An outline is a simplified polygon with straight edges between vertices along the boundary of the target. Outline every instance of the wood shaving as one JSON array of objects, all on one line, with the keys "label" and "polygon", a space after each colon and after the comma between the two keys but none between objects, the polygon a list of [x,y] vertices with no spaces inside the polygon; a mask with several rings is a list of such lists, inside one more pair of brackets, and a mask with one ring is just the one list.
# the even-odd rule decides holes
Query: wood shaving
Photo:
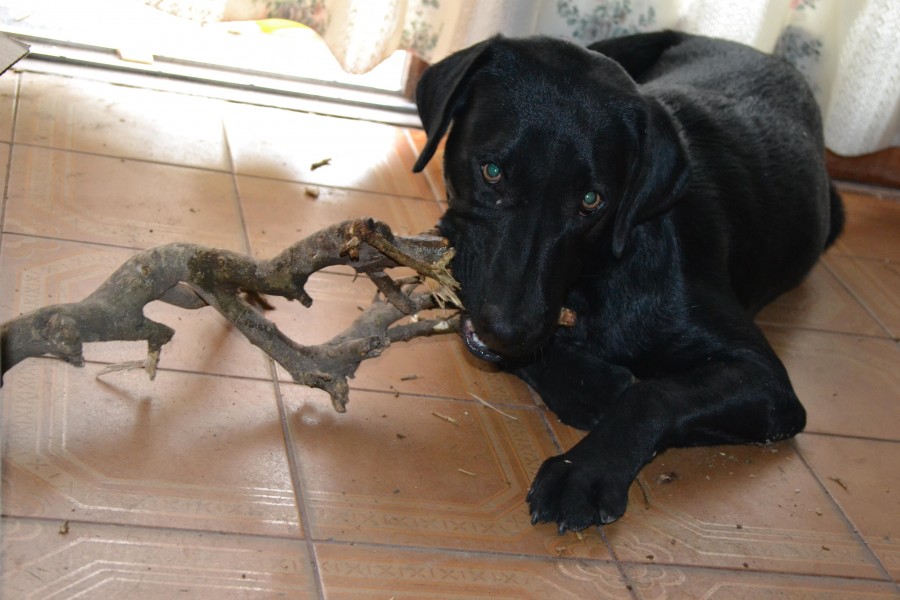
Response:
[{"label": "wood shaving", "polygon": [[829,477],[828,479],[835,482],[836,483],[845,490],[849,492],[849,488],[847,484],[841,478],[837,477]]},{"label": "wood shaving", "polygon": [[470,396],[476,400],[484,406],[512,420],[518,420],[517,417],[501,410],[480,397],[473,393],[470,393]]},{"label": "wood shaving", "polygon": [[563,306],[560,311],[558,322],[559,325],[565,327],[574,327],[576,323],[577,319],[577,314],[572,310]]},{"label": "wood shaving", "polygon": [[439,413],[435,411],[432,411],[432,415],[438,418],[448,422],[457,426],[459,426],[459,422],[455,419],[449,416]]}]

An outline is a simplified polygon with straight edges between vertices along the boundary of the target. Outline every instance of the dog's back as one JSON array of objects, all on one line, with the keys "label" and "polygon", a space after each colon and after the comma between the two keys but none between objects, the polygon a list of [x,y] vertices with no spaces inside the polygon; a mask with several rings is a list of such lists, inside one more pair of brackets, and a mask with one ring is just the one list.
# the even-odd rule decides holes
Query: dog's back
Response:
[{"label": "dog's back", "polygon": [[[618,61],[638,83],[642,92],[659,100],[666,106],[678,124],[690,157],[691,183],[682,203],[672,211],[672,218],[683,221],[678,230],[697,233],[683,248],[692,255],[689,260],[708,264],[708,273],[728,271],[742,304],[754,312],[781,293],[796,285],[815,263],[823,249],[832,243],[843,226],[842,204],[824,169],[824,146],[820,113],[810,89],[799,72],[783,60],[732,42],[670,32],[608,40],[589,47]],[[710,236],[708,231],[725,227],[725,235]],[[709,247],[710,240],[719,240],[720,247]]]}]

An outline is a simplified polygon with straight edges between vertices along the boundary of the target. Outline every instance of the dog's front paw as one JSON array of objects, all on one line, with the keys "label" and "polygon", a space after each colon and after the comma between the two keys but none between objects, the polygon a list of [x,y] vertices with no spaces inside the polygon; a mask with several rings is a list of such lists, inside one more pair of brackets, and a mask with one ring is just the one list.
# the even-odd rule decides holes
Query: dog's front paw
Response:
[{"label": "dog's front paw", "polygon": [[527,497],[533,524],[544,522],[557,522],[560,535],[567,530],[578,531],[594,525],[609,524],[624,515],[627,504],[628,489],[633,478],[628,469],[617,468],[611,465],[578,458],[565,454],[548,459],[539,469]]}]

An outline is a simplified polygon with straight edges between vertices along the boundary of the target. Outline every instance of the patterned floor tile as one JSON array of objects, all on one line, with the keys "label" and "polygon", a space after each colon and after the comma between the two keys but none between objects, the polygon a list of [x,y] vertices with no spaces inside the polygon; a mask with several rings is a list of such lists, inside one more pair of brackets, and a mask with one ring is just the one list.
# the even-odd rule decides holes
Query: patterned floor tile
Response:
[{"label": "patterned floor tile", "polygon": [[8,71],[0,77],[0,141],[7,142],[11,142],[12,140],[15,105],[19,75],[13,71]]},{"label": "patterned floor tile", "polygon": [[642,600],[687,599],[722,600],[772,600],[779,599],[852,600],[885,600],[897,597],[898,591],[895,585],[886,582],[832,577],[815,577],[770,573],[763,573],[718,569],[702,569],[664,566],[626,565],[625,570],[638,597]]},{"label": "patterned floor tile", "polygon": [[116,373],[96,380],[97,365],[89,364],[81,370],[46,358],[20,364],[6,376],[3,389],[2,514],[9,516],[38,517],[297,537],[301,535],[297,509],[280,422],[271,383],[160,371],[152,382],[142,372]]},{"label": "patterned floor tile", "polygon": [[900,440],[900,405],[897,401],[900,384],[900,348],[892,340],[869,338],[820,332],[767,328],[765,333],[787,368],[796,392],[807,410],[807,431]]},{"label": "patterned floor tile", "polygon": [[552,526],[532,527],[524,498],[534,473],[542,461],[554,450],[540,415],[534,410],[510,409],[507,417],[473,403],[356,392],[346,414],[336,414],[322,393],[282,386],[289,412],[289,423],[307,505],[312,535],[318,540],[407,545],[428,548],[450,548],[543,556],[573,555],[605,559],[610,557],[601,539],[595,535],[579,539],[573,534],[559,537]]},{"label": "patterned floor tile", "polygon": [[258,599],[281,597],[308,599],[318,598],[306,545],[303,541],[104,525],[75,522],[4,518],[0,524],[0,596],[7,598],[75,598],[144,600],[170,598]]},{"label": "patterned floor tile", "polygon": [[900,236],[895,235],[900,229],[900,201],[876,198],[877,197],[844,191],[843,195],[847,215],[844,233],[837,241],[834,248],[835,253],[855,256],[889,260],[900,263]]},{"label": "patterned floor tile", "polygon": [[328,226],[350,219],[372,217],[387,223],[396,235],[413,235],[432,229],[441,215],[440,209],[435,201],[399,197],[268,179],[242,177],[238,177],[238,186],[253,254],[260,258],[272,257],[292,244]]},{"label": "patterned floor tile", "polygon": [[822,436],[803,434],[796,441],[798,449],[816,472],[831,495],[882,562],[895,581],[900,581],[900,471],[897,467],[900,462],[900,443]]},{"label": "patterned floor tile", "polygon": [[632,597],[615,565],[606,562],[573,560],[553,561],[459,553],[416,552],[378,547],[354,546],[320,543],[317,547],[317,555],[327,600],[336,600],[348,598],[377,600],[390,598],[477,599],[489,600],[499,598],[571,600],[586,599],[624,599]]},{"label": "patterned floor tile", "polygon": [[233,105],[225,117],[226,131],[237,174],[303,182],[308,184],[355,189],[404,196],[432,199],[433,195],[424,176],[413,174],[412,169],[416,157],[406,138],[405,130],[394,126],[243,105]]},{"label": "patterned floor tile", "polygon": [[851,291],[867,308],[891,335],[895,339],[900,338],[900,262],[877,259],[866,259],[850,257],[834,256],[829,263],[836,274]]},{"label": "patterned floor tile", "polygon": [[[848,527],[845,520],[788,441],[770,447],[729,446],[667,450],[644,468],[630,490],[628,511],[622,519],[603,529],[619,560],[652,564],[674,564],[857,577],[879,578],[881,573],[871,556]],[[584,434],[551,420],[554,431],[564,447],[572,446]]]},{"label": "patterned floor tile", "polygon": [[26,146],[15,146],[13,153],[4,230],[9,232],[142,248],[173,242],[187,242],[240,251],[244,246],[232,179],[229,174]]},{"label": "patterned floor tile", "polygon": [[23,73],[20,94],[20,109],[17,120],[16,142],[46,147],[224,171],[231,170],[225,139],[222,114],[227,104],[221,101],[79,79],[32,73]]},{"label": "patterned floor tile", "polygon": [[800,328],[813,329],[886,337],[888,333],[844,287],[821,261],[801,285],[778,298],[759,313],[757,321],[761,323]]}]

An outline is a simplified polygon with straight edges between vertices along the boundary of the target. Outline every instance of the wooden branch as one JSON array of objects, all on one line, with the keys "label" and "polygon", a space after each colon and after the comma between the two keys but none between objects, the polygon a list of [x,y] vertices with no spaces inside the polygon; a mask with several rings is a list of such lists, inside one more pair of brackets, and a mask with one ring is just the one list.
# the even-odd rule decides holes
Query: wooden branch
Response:
[{"label": "wooden branch", "polygon": [[[395,237],[386,225],[368,218],[335,224],[294,244],[270,260],[258,260],[237,253],[191,244],[171,244],[149,249],[129,259],[95,291],[81,302],[49,306],[20,316],[0,326],[0,377],[24,359],[49,354],[76,366],[84,366],[82,343],[118,340],[147,340],[149,356],[139,364],[153,379],[162,347],[171,340],[175,330],[144,317],[143,307],[156,299],[190,310],[212,305],[250,340],[286,369],[296,382],[328,392],[337,411],[345,412],[349,390],[348,382],[362,361],[380,355],[391,343],[459,330],[459,316],[429,319],[392,326],[404,317],[434,308],[454,298],[458,286],[446,268],[452,254],[445,240],[437,236]],[[319,346],[305,346],[292,341],[246,300],[247,296],[276,295],[310,306],[313,300],[303,288],[312,272],[343,264],[371,277],[385,299],[377,298],[342,334]],[[431,292],[405,290],[383,271],[396,266],[409,266],[431,281]]]}]

